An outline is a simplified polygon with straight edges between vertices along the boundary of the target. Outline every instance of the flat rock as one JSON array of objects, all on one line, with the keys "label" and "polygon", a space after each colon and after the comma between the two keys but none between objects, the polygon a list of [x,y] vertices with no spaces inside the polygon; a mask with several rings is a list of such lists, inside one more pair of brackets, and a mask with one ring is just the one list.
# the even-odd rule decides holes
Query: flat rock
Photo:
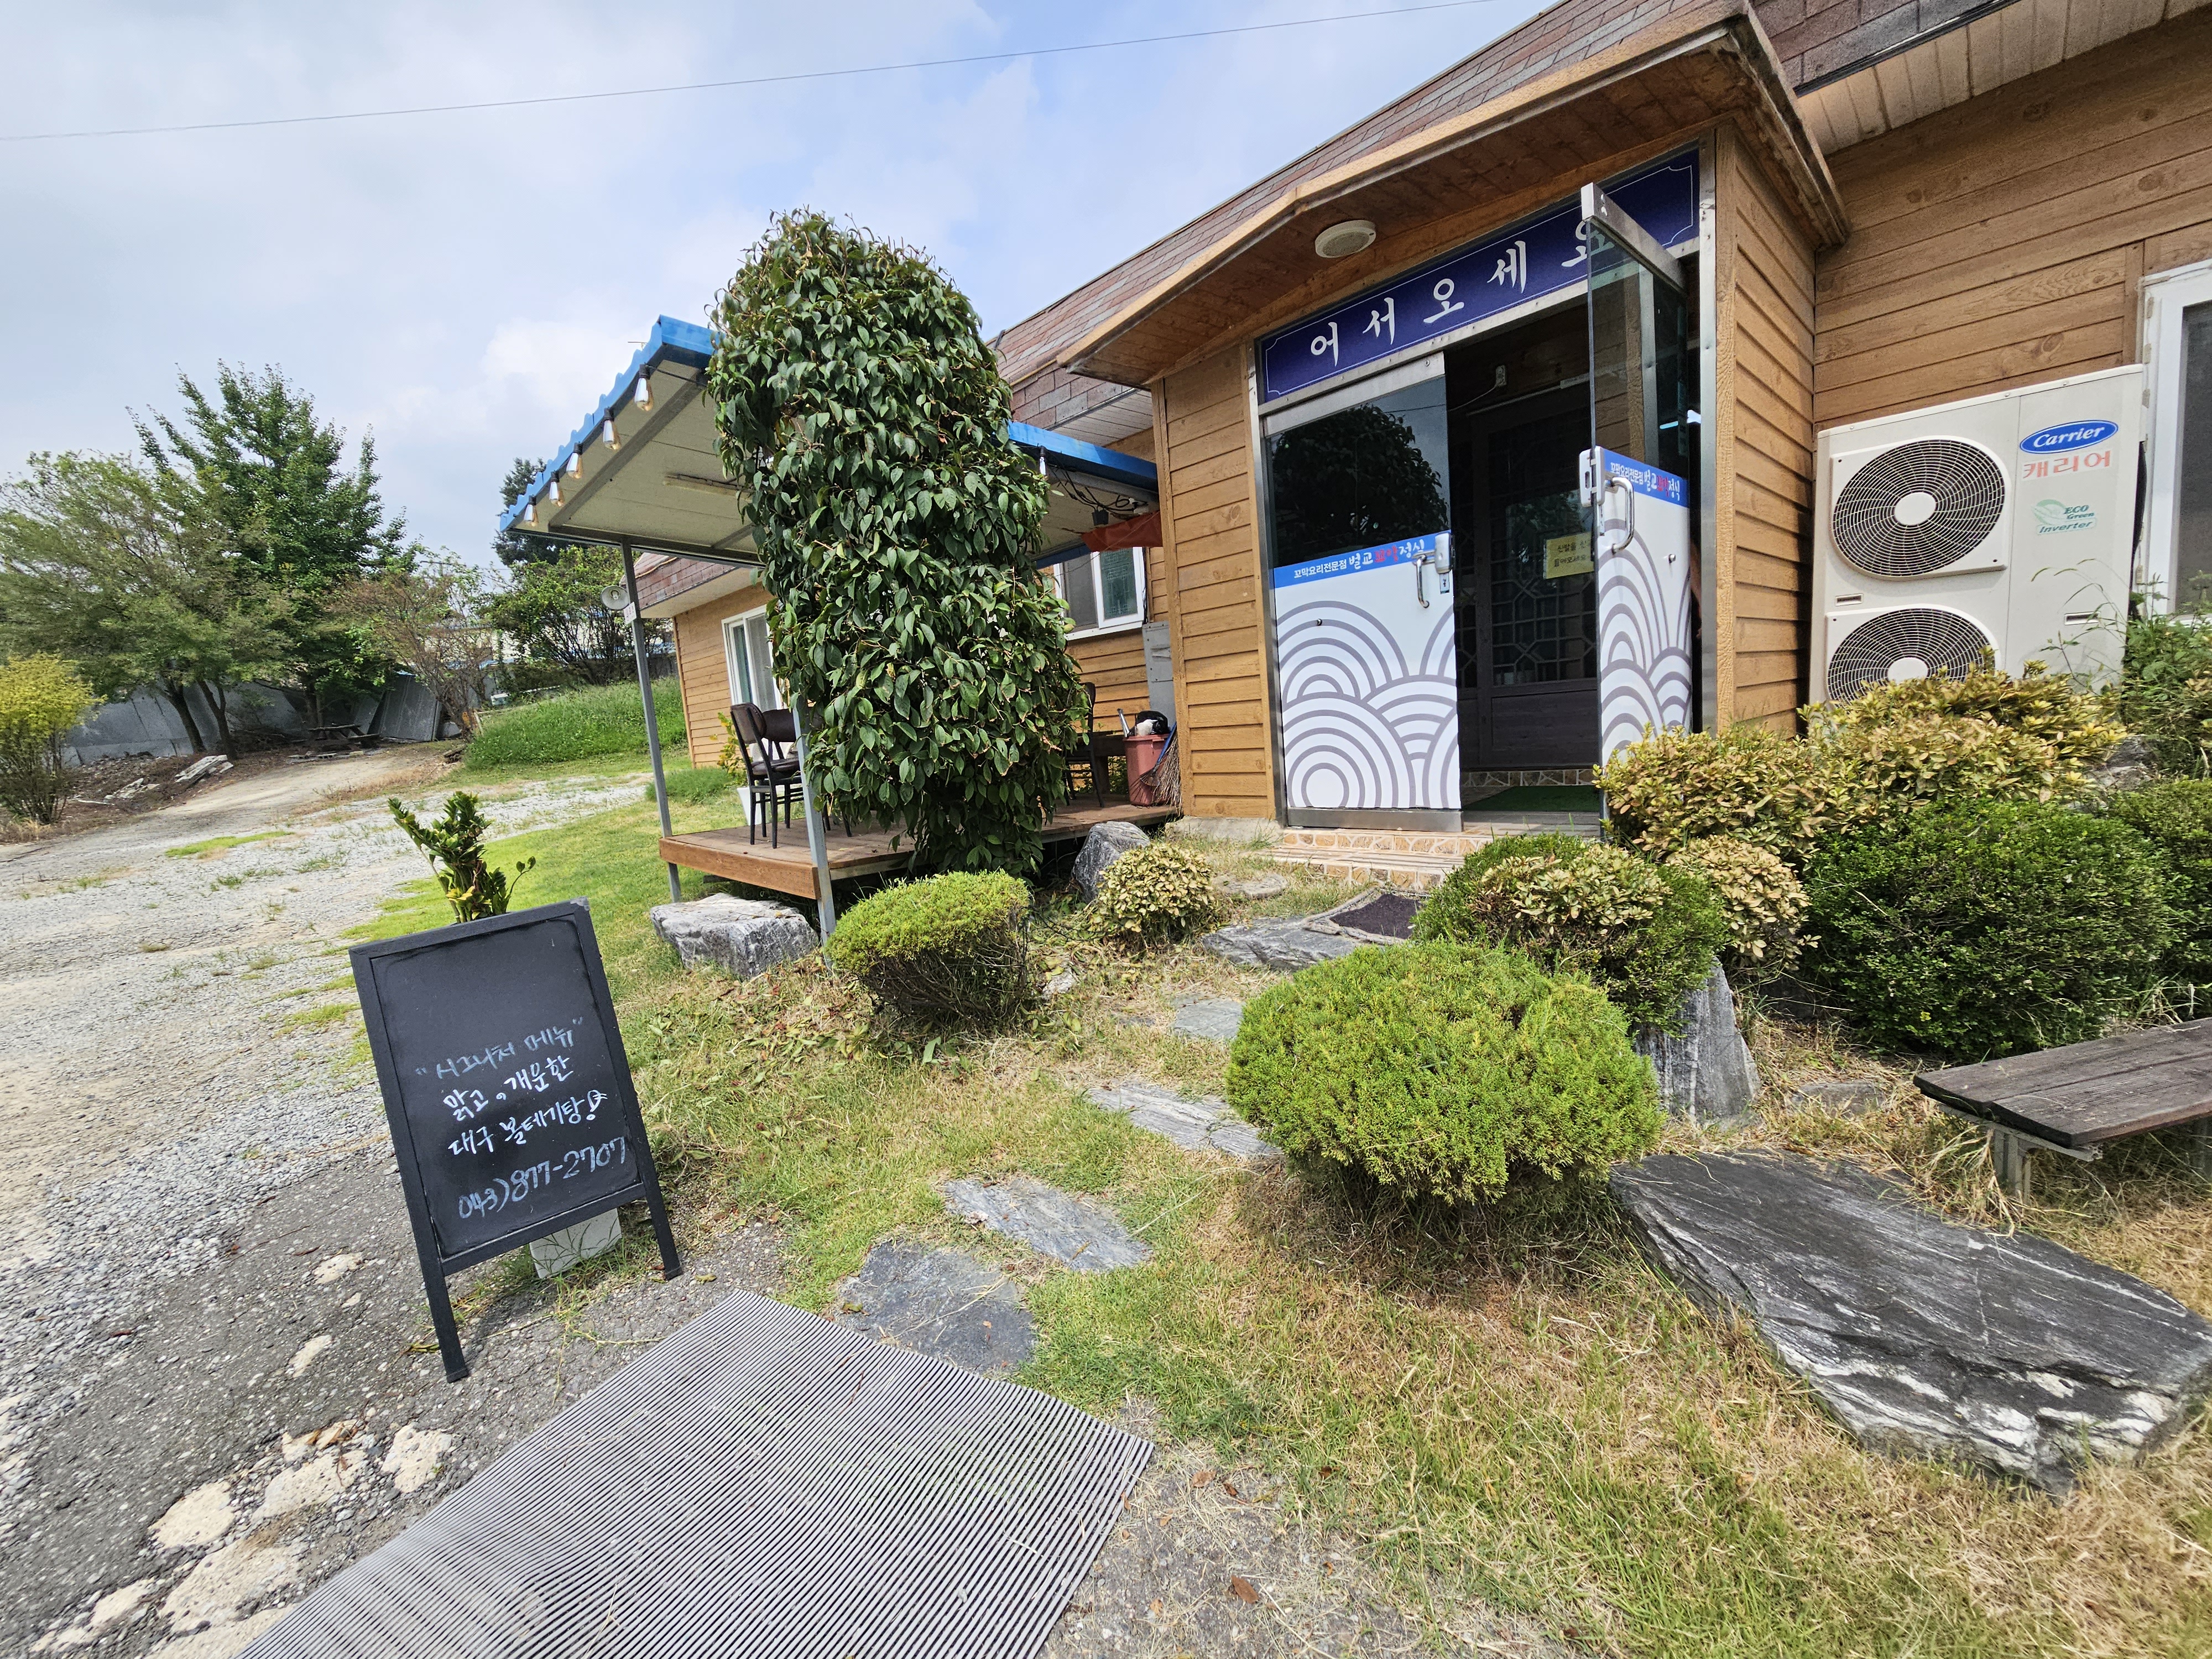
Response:
[{"label": "flat rock", "polygon": [[1887,1100],[1887,1085],[1880,1079],[1819,1079],[1793,1087],[1786,1103],[1791,1109],[1814,1109],[1853,1117],[1881,1109]]},{"label": "flat rock", "polygon": [[948,1209],[963,1217],[980,1218],[982,1225],[1015,1239],[1079,1272],[1102,1272],[1139,1264],[1152,1257],[1152,1249],[1129,1233],[1117,1217],[1102,1203],[1065,1193],[1032,1177],[1016,1176],[993,1183],[972,1178],[950,1181],[942,1188]]},{"label": "flat rock", "polygon": [[1183,1035],[1226,1044],[1233,1041],[1241,1025],[1244,1005],[1241,1001],[1227,999],[1208,999],[1192,1001],[1178,1008],[1172,1018],[1172,1029]]},{"label": "flat rock", "polygon": [[1135,1127],[1161,1135],[1185,1149],[1214,1151],[1246,1162],[1279,1158],[1280,1152],[1218,1097],[1210,1097],[1194,1102],[1171,1091],[1133,1077],[1110,1088],[1094,1088],[1087,1092],[1091,1101],[1106,1109],[1127,1115]]},{"label": "flat rock", "polygon": [[1073,880],[1085,903],[1096,900],[1097,883],[1106,868],[1127,852],[1147,844],[1148,837],[1140,826],[1123,821],[1110,820],[1094,825],[1087,834],[1075,861]]},{"label": "flat rock", "polygon": [[2212,1382],[2212,1326],[2161,1291],[2037,1237],[1993,1233],[1949,1224],[1866,1173],[1796,1156],[1666,1155],[1615,1168],[1609,1185],[1650,1255],[1702,1307],[1747,1313],[1784,1365],[1804,1378],[1864,1445],[1886,1453],[1953,1460],[2061,1495],[2071,1489],[2084,1457],[2131,1462],[2180,1429]]},{"label": "flat rock", "polygon": [[716,893],[698,900],[654,906],[650,914],[655,933],[675,950],[686,969],[715,966],[740,979],[753,976],[781,963],[813,953],[820,943],[812,927],[794,910],[780,904]]},{"label": "flat rock", "polygon": [[1216,877],[1213,883],[1214,890],[1223,896],[1237,900],[1259,901],[1273,898],[1286,891],[1289,884],[1288,878],[1281,874],[1265,874],[1240,879],[1224,875]]},{"label": "flat rock", "polygon": [[1010,1373],[1025,1363],[1034,1347],[1034,1328],[1018,1283],[966,1255],[894,1239],[877,1243],[858,1272],[835,1288],[830,1316],[834,1320],[914,1350],[936,1355],[988,1374]]},{"label": "flat rock", "polygon": [[1363,941],[1341,933],[1316,931],[1305,926],[1306,918],[1257,921],[1225,927],[1203,936],[1203,947],[1236,965],[1291,971],[1352,953]]},{"label": "flat rock", "polygon": [[1651,1061],[1656,1076],[1662,1108],[1670,1115],[1701,1127],[1723,1128],[1746,1121],[1759,1086],[1749,1049],[1737,1027],[1732,995],[1723,970],[1717,962],[1707,979],[1685,999],[1680,1036],[1646,1030],[1637,1037],[1636,1048]]}]

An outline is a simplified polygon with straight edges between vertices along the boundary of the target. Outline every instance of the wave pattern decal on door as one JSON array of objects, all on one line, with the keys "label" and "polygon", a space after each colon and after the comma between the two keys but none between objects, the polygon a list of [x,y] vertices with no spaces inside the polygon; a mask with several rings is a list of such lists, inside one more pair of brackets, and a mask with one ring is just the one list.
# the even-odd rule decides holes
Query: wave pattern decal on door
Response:
[{"label": "wave pattern decal on door", "polygon": [[1690,536],[1686,485],[1680,477],[1606,450],[1599,454],[1612,489],[1599,515],[1600,756],[1608,761],[1618,748],[1639,740],[1645,732],[1689,727],[1692,722],[1692,615],[1689,581]]},{"label": "wave pattern decal on door", "polygon": [[1460,741],[1455,618],[1449,602],[1437,605],[1428,637],[1417,645],[1370,611],[1335,599],[1316,599],[1279,612],[1278,629],[1286,793],[1291,808],[1312,811],[1455,809],[1459,804]]}]

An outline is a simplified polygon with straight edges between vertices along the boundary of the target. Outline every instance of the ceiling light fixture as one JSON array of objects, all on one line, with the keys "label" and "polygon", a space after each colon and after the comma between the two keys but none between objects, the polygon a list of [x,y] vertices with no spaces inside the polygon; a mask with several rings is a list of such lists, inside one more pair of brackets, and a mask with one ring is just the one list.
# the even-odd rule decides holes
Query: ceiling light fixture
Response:
[{"label": "ceiling light fixture", "polygon": [[632,401],[635,408],[642,410],[651,410],[652,403],[649,372],[640,375],[636,380]]},{"label": "ceiling light fixture", "polygon": [[603,441],[609,449],[618,449],[620,446],[619,436],[614,422],[611,417],[605,421],[603,429]]},{"label": "ceiling light fixture", "polygon": [[568,459],[565,470],[569,477],[577,477],[580,476],[581,467],[580,451],[571,453]]},{"label": "ceiling light fixture", "polygon": [[1373,244],[1376,237],[1376,228],[1372,222],[1363,220],[1349,220],[1330,226],[1316,237],[1314,245],[1316,254],[1325,259],[1341,258],[1364,251]]}]

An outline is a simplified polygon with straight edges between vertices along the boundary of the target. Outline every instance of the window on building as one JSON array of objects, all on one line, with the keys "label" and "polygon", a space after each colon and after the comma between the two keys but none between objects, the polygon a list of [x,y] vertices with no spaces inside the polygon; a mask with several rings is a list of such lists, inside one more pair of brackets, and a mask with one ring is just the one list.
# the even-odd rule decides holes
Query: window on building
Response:
[{"label": "window on building", "polygon": [[784,705],[775,676],[765,609],[726,619],[723,624],[731,702],[751,703],[764,708],[780,708]]},{"label": "window on building", "polygon": [[1077,554],[1052,566],[1057,587],[1069,614],[1069,634],[1074,637],[1139,626],[1145,617],[1145,550],[1127,548]]},{"label": "window on building", "polygon": [[2212,260],[2154,276],[2144,282],[2143,353],[2150,402],[2142,568],[2136,579],[2175,608],[2212,612]]}]

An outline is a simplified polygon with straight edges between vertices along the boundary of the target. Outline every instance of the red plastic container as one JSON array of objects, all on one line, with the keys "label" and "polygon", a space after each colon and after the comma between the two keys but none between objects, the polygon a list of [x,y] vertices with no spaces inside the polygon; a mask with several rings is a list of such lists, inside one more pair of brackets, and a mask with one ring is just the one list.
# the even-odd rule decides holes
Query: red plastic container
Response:
[{"label": "red plastic container", "polygon": [[1146,776],[1157,763],[1169,739],[1165,735],[1133,735],[1125,738],[1129,799],[1132,805],[1152,805],[1163,804],[1158,794],[1146,782]]}]

